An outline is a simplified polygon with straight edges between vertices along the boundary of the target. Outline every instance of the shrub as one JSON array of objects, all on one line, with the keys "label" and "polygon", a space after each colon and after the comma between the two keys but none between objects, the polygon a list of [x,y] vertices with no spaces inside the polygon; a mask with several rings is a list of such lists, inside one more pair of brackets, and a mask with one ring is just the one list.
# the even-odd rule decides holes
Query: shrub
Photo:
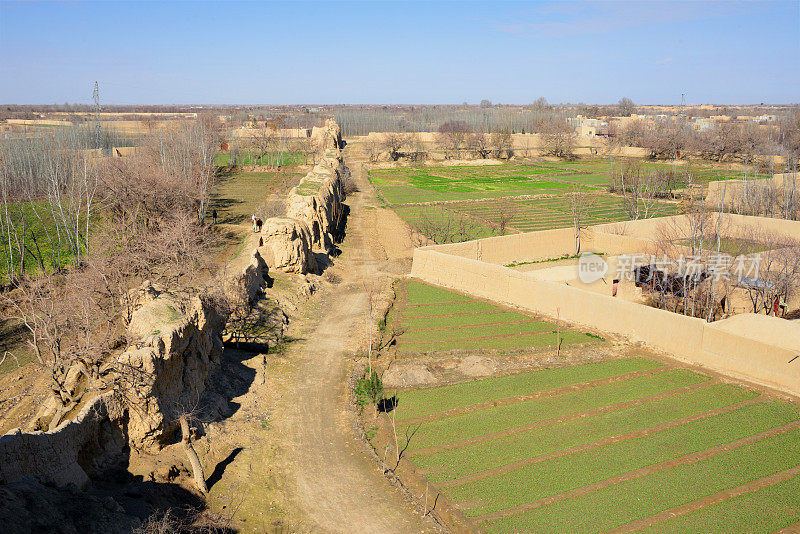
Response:
[{"label": "shrub", "polygon": [[366,373],[365,376],[359,379],[355,389],[358,405],[363,407],[369,404],[377,405],[384,398],[384,390],[381,377],[373,368],[371,371]]}]

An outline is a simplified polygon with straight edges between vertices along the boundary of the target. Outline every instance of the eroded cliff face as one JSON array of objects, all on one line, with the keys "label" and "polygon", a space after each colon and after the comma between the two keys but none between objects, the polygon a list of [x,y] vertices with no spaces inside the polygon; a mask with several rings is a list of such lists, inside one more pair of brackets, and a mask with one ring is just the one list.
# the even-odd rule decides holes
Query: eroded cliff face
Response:
[{"label": "eroded cliff face", "polygon": [[314,257],[315,253],[331,254],[334,250],[337,237],[342,229],[346,213],[344,183],[347,170],[341,154],[342,142],[339,127],[334,121],[328,120],[324,130],[318,134],[324,137],[322,161],[311,170],[287,196],[287,217],[267,219],[262,229],[263,245],[261,251],[269,267],[292,273],[303,274],[316,271],[318,266]]}]

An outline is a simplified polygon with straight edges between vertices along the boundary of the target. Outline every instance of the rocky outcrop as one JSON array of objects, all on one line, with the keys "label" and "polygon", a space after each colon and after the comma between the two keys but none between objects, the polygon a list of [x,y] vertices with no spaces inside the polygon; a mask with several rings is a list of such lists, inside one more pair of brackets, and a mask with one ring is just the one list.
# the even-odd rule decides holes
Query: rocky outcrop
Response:
[{"label": "rocky outcrop", "polygon": [[343,144],[339,127],[334,121],[329,120],[324,128],[315,129],[314,135],[323,138],[323,160],[311,170],[289,194],[287,200],[287,217],[267,219],[262,229],[262,254],[270,267],[292,273],[304,274],[316,271],[317,263],[314,258],[314,252],[331,254],[335,248],[335,242],[342,229],[346,214],[344,180],[348,172],[341,155]]}]

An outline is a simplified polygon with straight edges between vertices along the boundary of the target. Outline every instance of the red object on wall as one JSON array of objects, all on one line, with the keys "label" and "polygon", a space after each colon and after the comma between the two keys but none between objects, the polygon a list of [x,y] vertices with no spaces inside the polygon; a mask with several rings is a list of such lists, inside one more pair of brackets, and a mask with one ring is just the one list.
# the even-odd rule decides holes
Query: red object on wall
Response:
[{"label": "red object on wall", "polygon": [[221,142],[220,149],[223,150],[229,150],[229,146],[228,143],[224,142],[222,144]]}]

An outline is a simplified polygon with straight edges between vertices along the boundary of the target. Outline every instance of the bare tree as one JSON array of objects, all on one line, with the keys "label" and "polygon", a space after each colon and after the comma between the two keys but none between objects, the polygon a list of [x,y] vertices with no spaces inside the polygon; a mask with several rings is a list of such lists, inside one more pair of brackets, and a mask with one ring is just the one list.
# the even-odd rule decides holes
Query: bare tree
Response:
[{"label": "bare tree", "polygon": [[169,174],[177,174],[181,181],[194,186],[196,197],[196,212],[198,223],[203,223],[209,203],[211,190],[215,182],[215,173],[214,160],[217,149],[219,132],[211,129],[203,121],[195,121],[174,132],[158,139],[155,148],[162,171]]},{"label": "bare tree", "polygon": [[630,116],[636,112],[636,108],[634,102],[630,98],[624,97],[618,101],[617,108],[617,113],[621,116]]},{"label": "bare tree", "polygon": [[571,193],[569,194],[570,204],[570,212],[572,220],[575,238],[575,254],[578,255],[581,251],[581,231],[586,228],[587,219],[595,200],[595,198],[587,193],[586,189],[581,184],[573,184]]},{"label": "bare tree", "polygon": [[531,106],[533,109],[540,110],[548,110],[552,108],[545,97],[540,97],[535,100]]},{"label": "bare tree", "polygon": [[648,172],[638,161],[629,160],[612,173],[611,190],[622,195],[624,208],[630,219],[635,220],[642,218],[648,218],[658,203],[657,199],[660,195],[659,184],[655,175]]},{"label": "bare tree", "polygon": [[410,133],[406,135],[406,140],[405,145],[408,151],[408,157],[413,161],[423,161],[427,159],[429,154],[425,144],[418,133]]},{"label": "bare tree", "polygon": [[[86,260],[90,241],[91,221],[97,208],[96,197],[99,180],[97,160],[101,157],[96,147],[115,141],[112,134],[102,130],[94,131],[84,125],[50,132],[40,137],[12,138],[0,144],[0,240],[5,251],[6,271],[10,282],[25,274],[33,264],[25,261],[32,260],[43,273],[48,266],[57,271],[70,261],[79,264]],[[48,258],[43,249],[51,251]]]},{"label": "bare tree", "polygon": [[406,142],[406,138],[403,134],[395,133],[384,133],[382,143],[383,151],[387,152],[391,161],[396,161],[401,157],[403,148]]},{"label": "bare tree", "polygon": [[753,231],[750,239],[757,240],[753,242],[769,243],[771,248],[758,252],[757,257],[752,261],[757,261],[757,269],[746,273],[742,276],[737,276],[736,283],[745,288],[751,302],[753,313],[763,312],[768,315],[772,314],[779,315],[783,304],[795,295],[800,285],[800,242],[767,232]]},{"label": "bare tree", "polygon": [[575,131],[573,127],[564,120],[556,117],[546,120],[542,120],[539,125],[539,133],[541,134],[545,153],[559,158],[570,159],[574,158]]},{"label": "bare tree", "polygon": [[[642,141],[646,135],[647,131],[644,122],[641,120],[630,120],[621,127],[619,129],[619,135],[614,138],[614,141],[621,146],[642,146]],[[617,124],[619,122],[614,120],[613,124]]]},{"label": "bare tree", "polygon": [[797,163],[800,158],[800,106],[793,106],[787,115],[780,120],[778,127],[778,140],[787,158],[787,163],[796,167]]},{"label": "bare tree", "polygon": [[316,157],[320,147],[316,139],[306,136],[302,136],[295,141],[293,148],[295,150],[303,155],[303,164],[316,164]]},{"label": "bare tree", "polygon": [[474,132],[469,138],[469,147],[474,156],[481,159],[486,159],[491,153],[491,145],[489,136],[482,132]]},{"label": "bare tree", "polygon": [[457,214],[453,225],[455,236],[459,242],[471,240],[475,238],[479,226],[478,222],[466,213],[461,212]]},{"label": "bare tree", "polygon": [[513,154],[513,149],[511,133],[507,130],[500,130],[502,131],[492,132],[490,141],[491,146],[495,153],[496,157],[500,158],[509,159]]},{"label": "bare tree", "polygon": [[496,214],[498,230],[499,235],[505,235],[509,225],[516,216],[519,211],[519,204],[513,201],[508,201],[504,200],[498,204]]},{"label": "bare tree", "polygon": [[437,140],[439,145],[445,153],[445,157],[449,159],[457,157],[464,148],[466,148],[473,130],[468,124],[462,121],[452,120],[441,124],[438,129]]},{"label": "bare tree", "polygon": [[750,122],[744,123],[722,122],[716,124],[704,131],[698,133],[692,140],[692,148],[704,159],[721,162],[728,160],[739,160],[746,164],[752,164],[756,155],[762,152],[768,143],[766,132],[756,124]]},{"label": "bare tree", "polygon": [[204,495],[208,493],[208,489],[202,465],[192,442],[191,422],[196,418],[198,412],[196,403],[191,407],[178,406],[175,410],[175,417],[179,424],[181,432],[181,443],[191,467],[196,487]]},{"label": "bare tree", "polygon": [[639,140],[638,146],[645,148],[650,151],[649,158],[665,158],[676,159],[680,153],[686,149],[689,145],[691,140],[691,132],[686,123],[676,119],[658,120],[653,127],[645,130],[645,134]]},{"label": "bare tree", "polygon": [[79,404],[86,393],[103,387],[100,377],[100,364],[104,354],[109,354],[118,343],[122,335],[119,310],[109,305],[97,285],[103,281],[82,271],[76,275],[56,274],[27,279],[0,299],[3,314],[21,324],[29,334],[26,340],[35,357],[35,363],[47,373],[53,403],[45,403],[37,416],[36,427],[53,430],[62,422],[62,417]]},{"label": "bare tree", "polygon": [[363,144],[365,154],[367,158],[370,163],[375,163],[379,161],[382,149],[381,143],[375,138],[371,136],[367,137]]},{"label": "bare tree", "polygon": [[445,210],[440,210],[422,209],[416,219],[415,224],[418,228],[419,232],[438,244],[449,243],[453,241],[456,234],[454,218],[452,212]]}]

